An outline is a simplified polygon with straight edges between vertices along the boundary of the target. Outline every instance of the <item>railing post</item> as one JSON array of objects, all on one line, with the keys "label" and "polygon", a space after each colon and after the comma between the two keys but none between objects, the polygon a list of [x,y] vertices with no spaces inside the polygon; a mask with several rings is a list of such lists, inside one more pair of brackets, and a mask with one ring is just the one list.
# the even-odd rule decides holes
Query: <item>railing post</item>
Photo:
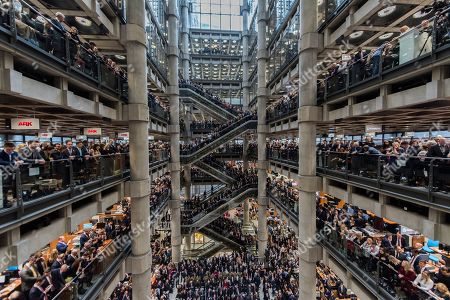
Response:
[{"label": "railing post", "polygon": [[75,186],[74,176],[73,165],[73,161],[71,160],[69,160],[69,186],[71,190],[73,190]]},{"label": "railing post", "polygon": [[16,198],[18,208],[17,213],[17,218],[20,219],[22,215],[23,217],[24,212],[23,193],[22,189],[21,178],[20,173],[21,175],[20,168],[19,166],[15,171],[15,185],[16,183],[15,187],[11,187],[16,189]]},{"label": "railing post", "polygon": [[105,172],[105,167],[104,160],[103,156],[100,156],[99,163],[100,170],[101,186],[105,185],[104,184]]},{"label": "railing post", "polygon": [[428,200],[429,202],[433,202],[432,199],[432,194],[434,187],[434,163],[435,159],[433,157],[430,162],[429,168],[428,181],[429,179],[428,186]]},{"label": "railing post", "polygon": [[383,157],[379,156],[377,158],[377,187],[380,188],[381,184],[381,179],[382,171],[381,173],[382,167],[381,158]]},{"label": "railing post", "polygon": [[16,25],[15,20],[15,9],[14,4],[15,3],[11,2],[10,15],[9,15],[11,31],[12,35],[12,38],[13,42],[17,41],[17,34],[18,34]]}]

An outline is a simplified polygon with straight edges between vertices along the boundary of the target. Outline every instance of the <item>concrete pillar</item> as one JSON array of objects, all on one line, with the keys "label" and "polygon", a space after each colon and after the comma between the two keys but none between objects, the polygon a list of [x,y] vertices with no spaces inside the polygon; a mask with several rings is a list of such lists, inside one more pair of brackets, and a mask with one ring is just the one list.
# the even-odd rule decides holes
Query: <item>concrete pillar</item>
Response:
[{"label": "concrete pillar", "polygon": [[311,300],[316,299],[316,263],[322,256],[319,246],[312,246],[306,242],[311,240],[316,233],[316,192],[322,188],[322,182],[320,178],[316,176],[316,123],[322,119],[322,113],[320,109],[317,105],[317,89],[315,72],[308,72],[316,67],[319,42],[319,36],[316,31],[317,21],[317,0],[300,0],[300,41],[299,66],[300,78],[304,78],[303,74],[306,72],[313,75],[307,80],[303,79],[299,81],[299,139],[299,177],[300,181],[298,185],[300,188],[299,198],[303,200],[299,209],[299,240],[300,258],[299,273],[300,284],[299,299],[304,300]]},{"label": "concrete pillar", "polygon": [[375,203],[374,206],[374,214],[380,217],[384,218],[386,215],[386,208],[388,196],[387,196],[383,194],[379,194],[379,199],[378,203]]},{"label": "concrete pillar", "polygon": [[266,86],[267,82],[266,69],[268,56],[268,52],[266,46],[267,14],[267,0],[258,0],[258,14],[257,18],[258,30],[257,41],[258,45],[257,60],[257,78],[258,82],[257,99],[257,109],[258,121],[257,125],[258,147],[258,234],[258,256],[260,260],[264,260],[268,237],[266,212],[268,205],[268,198],[266,194],[266,185],[268,161],[266,155],[266,140],[268,129],[266,122],[266,108],[267,104],[268,90]]},{"label": "concrete pillar", "polygon": [[184,195],[184,200],[190,200],[191,198],[191,166],[190,164],[186,164],[185,166],[184,164],[184,180],[185,178],[184,185],[185,192]]},{"label": "concrete pillar", "polygon": [[180,153],[179,149],[180,133],[180,127],[179,123],[180,109],[178,77],[178,63],[179,59],[178,36],[178,21],[177,0],[168,0],[168,43],[169,47],[168,52],[168,77],[169,85],[167,89],[169,95],[170,109],[170,123],[169,127],[171,159],[170,167],[171,178],[172,196],[169,205],[171,212],[171,234],[172,256],[172,261],[177,264],[181,259],[181,212],[180,189]]},{"label": "concrete pillar", "polygon": [[147,152],[141,149],[148,149],[148,134],[149,112],[147,100],[147,57],[145,25],[145,0],[137,0],[127,2],[127,16],[126,35],[127,41],[126,45],[128,62],[128,78],[129,92],[128,117],[130,141],[130,174],[131,222],[132,228],[139,228],[137,235],[132,238],[132,253],[130,257],[133,281],[133,285],[136,290],[133,294],[133,299],[146,299],[150,293],[151,263],[150,230],[150,215],[149,196],[150,192],[149,169],[149,157]]},{"label": "concrete pillar", "polygon": [[444,221],[445,217],[443,212],[437,210],[432,208],[429,208],[429,210],[428,219],[423,220],[422,229],[422,233],[427,237],[434,240],[438,240],[440,239],[439,234],[439,230],[440,224]]},{"label": "concrete pillar", "polygon": [[181,21],[182,25],[181,29],[182,49],[182,58],[183,78],[186,79],[190,78],[190,66],[189,43],[189,17],[188,0],[181,0]]},{"label": "concrete pillar", "polygon": [[353,205],[353,191],[354,189],[352,185],[348,184],[347,187],[347,202],[349,205]]}]

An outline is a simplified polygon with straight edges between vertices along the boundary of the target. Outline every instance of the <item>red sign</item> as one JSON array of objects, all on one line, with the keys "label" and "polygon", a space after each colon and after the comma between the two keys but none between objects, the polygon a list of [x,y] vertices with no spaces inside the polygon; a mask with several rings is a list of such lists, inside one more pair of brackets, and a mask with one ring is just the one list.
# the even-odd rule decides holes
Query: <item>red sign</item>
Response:
[{"label": "red sign", "polygon": [[101,128],[85,128],[84,131],[84,135],[91,136],[99,136],[103,133],[102,132]]},{"label": "red sign", "polygon": [[12,119],[11,120],[11,129],[15,130],[26,129],[40,129],[40,126],[39,119],[33,118],[14,118]]}]

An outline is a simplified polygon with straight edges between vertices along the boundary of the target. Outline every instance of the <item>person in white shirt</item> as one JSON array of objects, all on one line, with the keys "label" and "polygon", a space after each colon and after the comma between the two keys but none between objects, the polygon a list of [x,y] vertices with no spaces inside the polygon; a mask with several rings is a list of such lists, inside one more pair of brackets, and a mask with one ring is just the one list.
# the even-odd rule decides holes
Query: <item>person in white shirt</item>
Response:
[{"label": "person in white shirt", "polygon": [[431,290],[433,288],[434,284],[433,280],[431,280],[429,273],[429,272],[424,270],[422,273],[417,276],[413,283],[416,286],[422,290],[427,291]]}]

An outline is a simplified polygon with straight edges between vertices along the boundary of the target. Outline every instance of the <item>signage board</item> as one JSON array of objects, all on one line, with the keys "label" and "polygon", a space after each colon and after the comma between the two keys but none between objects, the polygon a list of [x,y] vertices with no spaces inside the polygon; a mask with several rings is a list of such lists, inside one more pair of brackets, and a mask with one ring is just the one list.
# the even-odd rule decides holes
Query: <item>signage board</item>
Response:
[{"label": "signage board", "polygon": [[36,129],[40,129],[40,124],[39,119],[35,118],[12,118],[11,121],[11,129],[14,130],[19,130]]}]

